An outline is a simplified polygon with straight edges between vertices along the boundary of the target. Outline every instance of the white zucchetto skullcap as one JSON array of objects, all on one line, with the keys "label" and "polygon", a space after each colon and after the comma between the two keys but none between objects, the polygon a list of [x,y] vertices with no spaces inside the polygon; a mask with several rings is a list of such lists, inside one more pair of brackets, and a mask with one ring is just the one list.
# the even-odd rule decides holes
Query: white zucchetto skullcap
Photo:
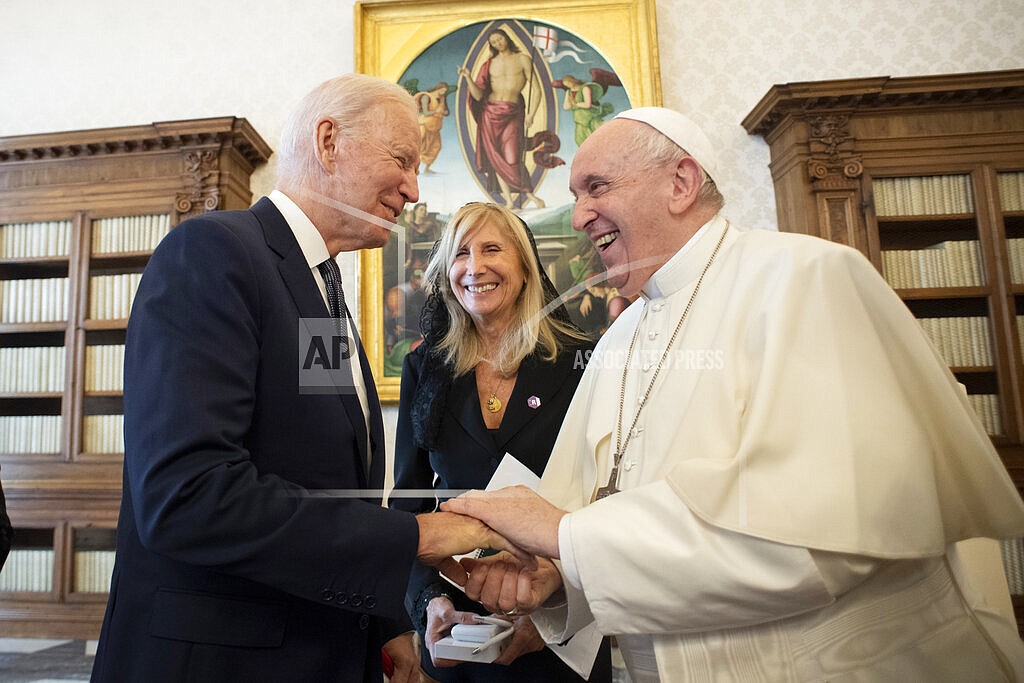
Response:
[{"label": "white zucchetto skullcap", "polygon": [[719,178],[714,148],[704,133],[694,122],[684,115],[671,109],[659,107],[638,107],[618,113],[614,118],[627,119],[645,123],[669,138],[696,160],[708,175],[715,181]]}]

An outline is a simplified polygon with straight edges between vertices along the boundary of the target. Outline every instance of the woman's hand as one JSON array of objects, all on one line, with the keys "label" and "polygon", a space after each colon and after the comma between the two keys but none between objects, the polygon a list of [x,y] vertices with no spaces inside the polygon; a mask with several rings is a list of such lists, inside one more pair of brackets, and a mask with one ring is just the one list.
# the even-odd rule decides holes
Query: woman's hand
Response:
[{"label": "woman's hand", "polygon": [[470,612],[463,612],[455,610],[452,601],[446,596],[440,596],[432,599],[428,604],[426,612],[427,622],[424,638],[424,644],[431,656],[431,660],[436,667],[449,667],[461,664],[460,660],[439,659],[435,658],[435,644],[440,640],[449,635],[453,626],[457,624],[477,624],[477,614]]}]

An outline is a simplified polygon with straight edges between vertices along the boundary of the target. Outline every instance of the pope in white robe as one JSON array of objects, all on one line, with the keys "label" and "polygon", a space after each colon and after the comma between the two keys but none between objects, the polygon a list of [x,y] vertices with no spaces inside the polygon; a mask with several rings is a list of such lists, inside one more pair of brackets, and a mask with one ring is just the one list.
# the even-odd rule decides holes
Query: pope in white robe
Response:
[{"label": "pope in white robe", "polygon": [[[1024,646],[1002,608],[1007,591],[984,592],[965,566],[956,542],[973,538],[1010,538],[1024,535],[1024,506],[966,396],[904,305],[861,253],[814,237],[732,228],[701,189],[717,176],[712,149],[698,128],[674,111],[645,108],[625,112],[590,136],[574,160],[571,187],[578,200],[573,223],[594,240],[619,291],[641,295],[616,321],[593,351],[541,482],[541,499],[519,490],[449,500],[444,509],[478,516],[520,547],[556,560],[559,573],[535,582],[506,564],[469,563],[468,594],[501,611],[532,609],[539,632],[551,643],[565,642],[589,624],[617,637],[634,681],[1024,681]],[[666,166],[663,135],[690,154]],[[603,486],[616,492],[599,498]]]}]

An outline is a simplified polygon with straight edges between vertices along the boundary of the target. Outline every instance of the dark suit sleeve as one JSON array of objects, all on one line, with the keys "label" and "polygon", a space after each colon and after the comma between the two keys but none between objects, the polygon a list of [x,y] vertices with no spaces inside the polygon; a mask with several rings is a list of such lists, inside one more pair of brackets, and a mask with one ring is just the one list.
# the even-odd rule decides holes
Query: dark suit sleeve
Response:
[{"label": "dark suit sleeve", "polygon": [[[125,369],[125,495],[130,495],[141,543],[152,551],[178,561],[249,579],[318,602],[326,589],[375,596],[373,614],[400,617],[404,590],[418,543],[415,518],[357,499],[313,496],[294,477],[258,470],[250,454],[256,421],[278,419],[297,408],[296,396],[283,396],[273,405],[256,405],[261,354],[274,352],[264,347],[260,281],[280,276],[258,265],[239,236],[218,220],[199,218],[176,227],[151,257],[135,300],[127,334]],[[303,447],[287,444],[274,461],[300,463],[293,471],[302,471]]]}]

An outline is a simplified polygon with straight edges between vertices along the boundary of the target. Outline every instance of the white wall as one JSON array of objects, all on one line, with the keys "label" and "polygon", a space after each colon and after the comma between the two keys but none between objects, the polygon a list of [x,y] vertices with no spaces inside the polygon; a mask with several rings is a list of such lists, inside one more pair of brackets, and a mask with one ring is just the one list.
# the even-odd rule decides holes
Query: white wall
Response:
[{"label": "white wall", "polygon": [[[349,0],[240,0],[149,2],[134,0],[0,0],[0,136],[227,115],[245,116],[274,148],[283,120],[293,104],[316,83],[353,68],[353,3]],[[743,130],[739,123],[772,84],[785,82],[886,75],[900,76],[1024,68],[1024,4],[1017,0],[863,0],[854,3],[837,0],[723,0],[715,4],[690,0],[657,0],[663,102],[694,117],[722,149],[720,166],[729,170],[721,185],[728,201],[726,213],[740,227],[776,228],[776,218],[766,145]],[[272,167],[256,172],[252,187],[258,196],[273,188]],[[394,408],[384,415],[393,436]],[[353,283],[352,261],[344,274]]]}]

